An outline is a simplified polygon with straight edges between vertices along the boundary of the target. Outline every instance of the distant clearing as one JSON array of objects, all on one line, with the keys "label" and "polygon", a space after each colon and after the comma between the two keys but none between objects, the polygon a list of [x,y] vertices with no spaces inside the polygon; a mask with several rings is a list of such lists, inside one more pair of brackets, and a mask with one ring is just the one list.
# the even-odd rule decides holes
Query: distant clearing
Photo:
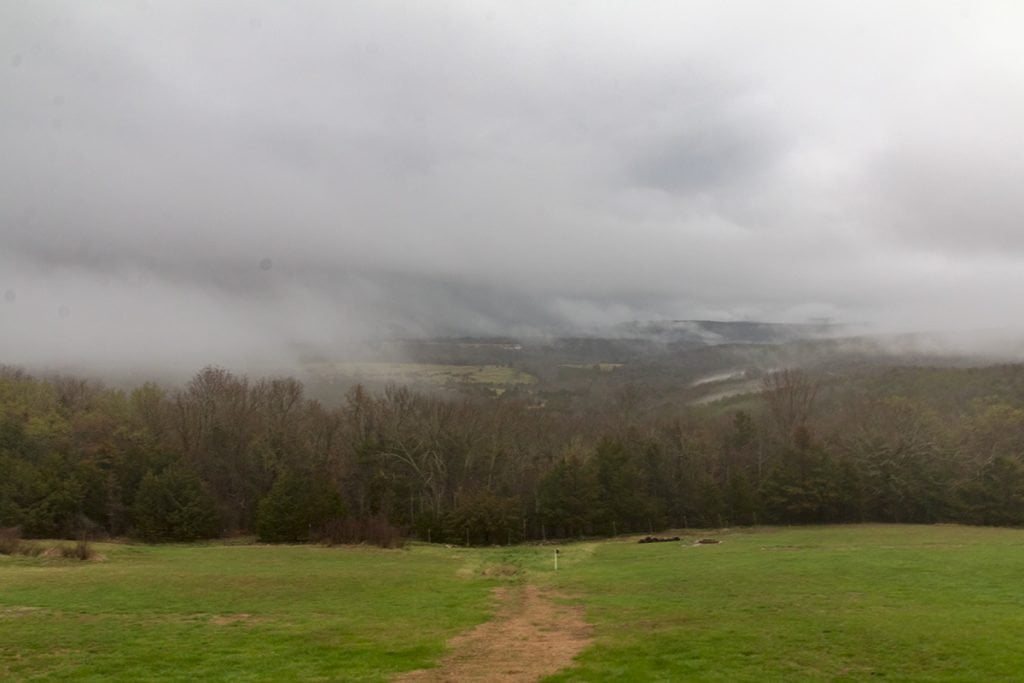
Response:
[{"label": "distant clearing", "polygon": [[727,381],[741,380],[746,378],[747,370],[730,370],[702,377],[692,382],[689,386],[694,387]]},{"label": "distant clearing", "polygon": [[561,368],[565,368],[575,370],[589,370],[603,372],[610,372],[623,367],[623,363],[603,363],[581,364],[562,364],[558,366]]},{"label": "distant clearing", "polygon": [[693,405],[705,405],[729,398],[746,394],[755,393],[762,391],[763,387],[761,380],[748,380],[734,383],[728,383],[721,381],[715,383],[715,390],[690,402]]},{"label": "distant clearing", "polygon": [[450,383],[504,385],[531,384],[538,381],[533,375],[511,367],[498,365],[457,365],[413,363],[359,362],[322,364],[313,367],[314,372],[322,376],[341,376],[372,382],[415,383],[428,383],[441,385]]}]

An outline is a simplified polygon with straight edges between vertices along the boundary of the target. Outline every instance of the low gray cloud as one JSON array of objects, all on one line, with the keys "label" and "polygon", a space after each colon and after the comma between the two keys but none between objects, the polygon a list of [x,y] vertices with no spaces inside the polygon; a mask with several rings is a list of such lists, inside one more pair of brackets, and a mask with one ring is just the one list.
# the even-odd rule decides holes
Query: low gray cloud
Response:
[{"label": "low gray cloud", "polygon": [[460,334],[542,334],[579,332],[632,319],[695,318],[868,321],[880,329],[965,328],[1005,324],[1024,279],[1024,202],[1015,186],[1024,156],[1018,121],[1024,110],[1023,10],[1015,3],[650,3],[453,3],[369,2],[86,3],[13,0],[0,7],[0,361],[197,364],[249,358],[254,363],[286,363],[298,348],[342,349],[366,337]]}]

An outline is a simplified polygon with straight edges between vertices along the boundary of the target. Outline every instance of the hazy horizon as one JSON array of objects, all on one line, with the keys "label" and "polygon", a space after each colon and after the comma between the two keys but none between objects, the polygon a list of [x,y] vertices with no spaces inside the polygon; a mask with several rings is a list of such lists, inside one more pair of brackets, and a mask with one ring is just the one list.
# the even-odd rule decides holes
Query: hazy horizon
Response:
[{"label": "hazy horizon", "polygon": [[425,336],[578,334],[631,321],[694,319],[856,323],[879,333],[936,330],[989,342],[982,330],[1018,330],[1013,304],[1024,283],[1024,201],[1014,183],[1024,169],[1024,140],[1017,132],[1024,105],[1024,6],[1010,2],[687,2],[617,3],[363,2],[89,3],[9,1],[0,6],[0,145],[0,364],[198,368],[208,363],[290,363],[302,349],[346,350],[367,339]]}]

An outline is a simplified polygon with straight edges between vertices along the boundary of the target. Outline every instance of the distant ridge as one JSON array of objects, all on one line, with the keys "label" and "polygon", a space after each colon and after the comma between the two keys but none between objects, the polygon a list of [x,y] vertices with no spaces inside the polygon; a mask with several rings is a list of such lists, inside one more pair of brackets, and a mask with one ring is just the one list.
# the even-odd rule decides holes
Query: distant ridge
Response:
[{"label": "distant ridge", "polygon": [[691,343],[695,345],[712,345],[746,343],[755,344],[778,344],[807,339],[825,339],[839,337],[849,333],[849,328],[845,325],[827,322],[813,323],[784,323],[749,321],[680,320],[660,321],[634,321],[617,325],[609,330],[609,336],[649,339],[667,343]]}]

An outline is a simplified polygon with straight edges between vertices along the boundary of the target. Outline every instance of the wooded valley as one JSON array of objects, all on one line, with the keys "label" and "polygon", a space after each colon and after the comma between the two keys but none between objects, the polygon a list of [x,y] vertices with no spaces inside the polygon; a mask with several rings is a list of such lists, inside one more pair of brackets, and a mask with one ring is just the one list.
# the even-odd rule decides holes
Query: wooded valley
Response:
[{"label": "wooded valley", "polygon": [[497,397],[388,386],[375,391],[357,384],[333,405],[306,396],[302,382],[292,378],[250,378],[215,367],[204,368],[180,389],[148,383],[126,391],[70,376],[37,377],[9,367],[0,376],[0,527],[19,527],[27,537],[127,536],[155,542],[255,534],[263,541],[393,542],[397,535],[456,544],[503,544],[531,540],[655,531],[666,528],[853,522],[961,522],[990,525],[1024,524],[1024,365],[1002,365],[983,368],[890,368],[836,375],[790,369],[765,374],[757,391],[704,405],[679,404],[651,385],[625,383],[545,404],[531,392],[509,391]]}]

